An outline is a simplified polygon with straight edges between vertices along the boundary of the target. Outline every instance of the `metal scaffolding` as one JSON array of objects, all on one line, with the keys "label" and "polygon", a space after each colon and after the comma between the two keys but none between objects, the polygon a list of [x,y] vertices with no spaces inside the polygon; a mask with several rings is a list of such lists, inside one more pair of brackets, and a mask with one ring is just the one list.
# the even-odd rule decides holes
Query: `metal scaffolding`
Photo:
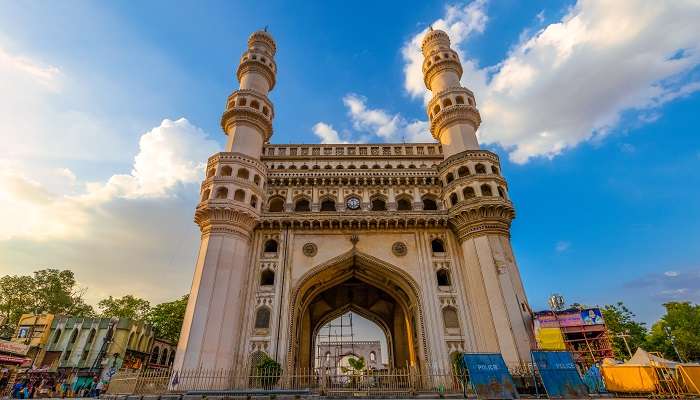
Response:
[{"label": "metal scaffolding", "polygon": [[339,371],[341,359],[349,354],[355,354],[355,350],[354,346],[355,342],[353,324],[353,312],[348,312],[322,326],[316,338],[316,357],[314,365],[316,369],[332,370],[335,372]]}]

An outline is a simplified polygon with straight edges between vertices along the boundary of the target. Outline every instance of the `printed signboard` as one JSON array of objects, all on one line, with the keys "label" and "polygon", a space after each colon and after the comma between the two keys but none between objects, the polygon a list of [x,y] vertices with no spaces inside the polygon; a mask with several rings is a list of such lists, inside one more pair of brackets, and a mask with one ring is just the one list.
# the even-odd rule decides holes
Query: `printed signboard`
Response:
[{"label": "printed signboard", "polygon": [[29,350],[29,346],[24,344],[4,340],[0,340],[0,353],[7,353],[21,355],[26,355]]},{"label": "printed signboard", "polygon": [[469,381],[476,392],[479,398],[492,399],[514,399],[518,398],[518,393],[510,373],[500,353],[463,353],[462,360],[468,371],[469,375]]},{"label": "printed signboard", "polygon": [[532,357],[539,373],[546,391],[549,398],[584,398],[588,396],[588,391],[574,363],[571,353],[563,351],[532,351]]}]

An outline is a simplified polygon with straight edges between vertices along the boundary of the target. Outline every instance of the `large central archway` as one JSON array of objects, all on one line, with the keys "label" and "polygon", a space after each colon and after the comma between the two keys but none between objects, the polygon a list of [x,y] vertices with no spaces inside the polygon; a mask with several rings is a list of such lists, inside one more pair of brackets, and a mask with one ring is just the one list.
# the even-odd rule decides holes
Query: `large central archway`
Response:
[{"label": "large central archway", "polygon": [[419,290],[414,280],[404,272],[392,265],[355,250],[346,253],[312,269],[303,276],[293,293],[292,299],[288,367],[291,371],[314,367],[315,342],[318,330],[325,324],[350,310],[375,323],[384,331],[387,341],[389,367],[423,366],[427,357],[423,329],[423,317],[419,299]]}]

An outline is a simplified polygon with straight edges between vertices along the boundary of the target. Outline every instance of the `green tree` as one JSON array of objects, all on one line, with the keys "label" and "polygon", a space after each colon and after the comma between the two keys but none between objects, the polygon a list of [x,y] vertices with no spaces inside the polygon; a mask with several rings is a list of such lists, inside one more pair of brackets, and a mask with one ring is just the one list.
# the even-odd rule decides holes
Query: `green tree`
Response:
[{"label": "green tree", "polygon": [[647,329],[644,323],[635,321],[635,314],[626,307],[621,301],[616,304],[604,306],[601,310],[606,325],[611,336],[614,354],[617,359],[626,359],[630,357],[624,340],[626,340],[631,352],[634,353],[638,347],[644,347],[647,335]]},{"label": "green tree", "polygon": [[22,314],[33,312],[34,299],[32,290],[34,282],[32,276],[15,276],[7,275],[0,278],[0,337],[4,338],[8,338],[12,336],[17,326],[18,321]]},{"label": "green tree", "polygon": [[78,288],[73,272],[69,270],[48,269],[44,269],[34,272],[33,281],[34,312],[39,313],[64,314],[80,317],[94,315],[94,310],[84,302],[83,297],[85,290]]},{"label": "green tree", "polygon": [[12,335],[22,314],[29,313],[48,313],[81,316],[91,316],[95,314],[91,306],[85,303],[83,299],[84,289],[79,288],[71,270],[43,269],[34,272],[32,276],[7,275],[0,278],[0,315],[4,321],[0,327],[0,337],[8,337]]},{"label": "green tree", "polygon": [[150,311],[150,303],[146,300],[129,295],[126,295],[120,298],[115,298],[110,296],[106,299],[101,300],[98,304],[98,308],[100,309],[100,314],[104,317],[111,317],[124,318],[134,320],[145,320]]},{"label": "green tree", "polygon": [[[661,352],[665,357],[678,360],[680,355],[681,361],[696,361],[700,360],[700,305],[692,304],[689,302],[671,302],[663,304],[666,310],[665,315],[653,325],[648,340],[649,350]],[[675,350],[673,345],[675,341]]]},{"label": "green tree", "polygon": [[156,337],[177,343],[180,333],[188,300],[189,295],[185,295],[175,301],[161,303],[152,308],[147,316],[147,320],[153,327],[156,333]]}]

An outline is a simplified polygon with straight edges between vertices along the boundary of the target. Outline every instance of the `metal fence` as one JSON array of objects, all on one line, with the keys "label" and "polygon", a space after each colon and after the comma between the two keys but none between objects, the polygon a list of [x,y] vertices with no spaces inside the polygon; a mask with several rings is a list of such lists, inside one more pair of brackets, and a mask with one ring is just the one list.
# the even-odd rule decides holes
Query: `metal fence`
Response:
[{"label": "metal fence", "polygon": [[[209,370],[203,369],[178,371],[160,370],[133,372],[119,372],[112,378],[107,390],[107,394],[118,395],[131,394],[142,395],[191,392],[196,391],[233,391],[256,390],[268,391],[283,390],[306,390],[313,394],[327,396],[352,397],[405,396],[426,393],[449,394],[464,393],[464,383],[467,377],[455,371],[434,369],[428,372],[423,372],[415,368],[402,368],[387,370],[369,370],[353,373],[338,373],[334,371],[314,370],[298,370],[291,374],[284,373],[280,370],[256,370],[254,374],[237,374],[230,370]],[[473,393],[468,388],[467,393]]]}]

